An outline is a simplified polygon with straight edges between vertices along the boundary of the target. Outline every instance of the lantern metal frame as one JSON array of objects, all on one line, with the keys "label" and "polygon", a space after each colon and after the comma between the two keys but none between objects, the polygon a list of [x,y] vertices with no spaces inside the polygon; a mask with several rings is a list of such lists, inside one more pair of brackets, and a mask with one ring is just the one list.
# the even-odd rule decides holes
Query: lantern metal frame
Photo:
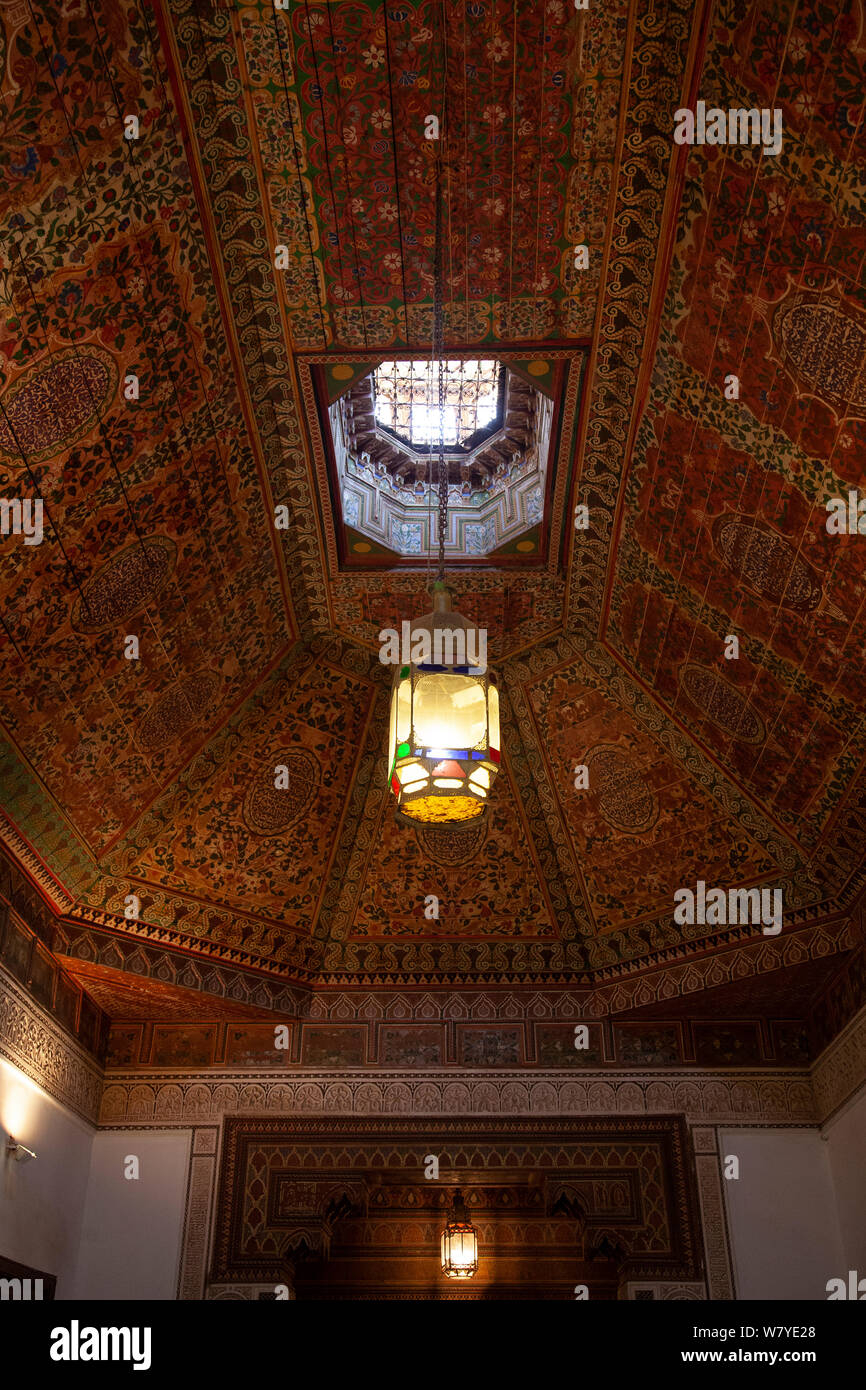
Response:
[{"label": "lantern metal frame", "polygon": [[[440,1259],[442,1271],[446,1277],[463,1279],[473,1277],[478,1269],[478,1238],[476,1229],[470,1219],[461,1191],[457,1189],[454,1194],[451,1215],[440,1236]],[[473,1251],[473,1259],[469,1262],[455,1262],[451,1247],[455,1239],[459,1239],[461,1250],[465,1241],[471,1239]]]}]

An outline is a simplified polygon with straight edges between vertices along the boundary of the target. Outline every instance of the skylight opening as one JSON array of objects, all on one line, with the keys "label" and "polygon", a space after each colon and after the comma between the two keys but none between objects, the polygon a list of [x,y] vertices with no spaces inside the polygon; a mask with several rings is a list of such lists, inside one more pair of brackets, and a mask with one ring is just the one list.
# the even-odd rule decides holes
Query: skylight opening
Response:
[{"label": "skylight opening", "polygon": [[385,361],[374,371],[375,417],[378,422],[412,445],[429,448],[438,446],[441,420],[445,447],[464,446],[476,432],[496,424],[500,406],[500,363],[495,360],[449,360],[444,363],[444,406],[440,411],[438,370],[429,360]]}]

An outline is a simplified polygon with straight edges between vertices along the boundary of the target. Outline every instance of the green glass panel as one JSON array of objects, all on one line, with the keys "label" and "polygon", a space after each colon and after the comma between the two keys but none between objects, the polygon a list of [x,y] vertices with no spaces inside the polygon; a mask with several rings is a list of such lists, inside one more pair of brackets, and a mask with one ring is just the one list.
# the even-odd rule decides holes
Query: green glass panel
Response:
[{"label": "green glass panel", "polygon": [[409,743],[401,743],[397,749],[397,757],[402,757],[408,755],[410,752],[410,747]]}]

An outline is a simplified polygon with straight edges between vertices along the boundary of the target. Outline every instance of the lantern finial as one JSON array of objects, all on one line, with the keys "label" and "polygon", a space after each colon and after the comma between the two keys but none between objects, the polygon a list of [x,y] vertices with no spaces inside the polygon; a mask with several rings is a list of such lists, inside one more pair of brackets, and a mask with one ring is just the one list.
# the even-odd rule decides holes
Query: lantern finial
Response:
[{"label": "lantern finial", "polygon": [[452,605],[453,589],[443,580],[435,580],[431,588],[434,613],[452,612]]}]

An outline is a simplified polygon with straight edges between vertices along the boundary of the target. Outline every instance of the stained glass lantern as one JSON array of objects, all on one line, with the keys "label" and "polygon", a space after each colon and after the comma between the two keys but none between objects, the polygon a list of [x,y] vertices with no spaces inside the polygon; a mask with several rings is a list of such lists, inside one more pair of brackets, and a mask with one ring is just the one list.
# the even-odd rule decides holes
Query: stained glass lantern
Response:
[{"label": "stained glass lantern", "polygon": [[478,1241],[476,1231],[470,1220],[461,1192],[457,1190],[454,1195],[451,1215],[441,1235],[441,1269],[448,1278],[471,1278],[478,1270]]},{"label": "stained glass lantern", "polygon": [[499,699],[495,678],[486,667],[486,635],[451,607],[451,592],[443,582],[433,585],[434,612],[403,626],[402,663],[397,665],[392,692],[389,752],[390,784],[397,801],[396,819],[408,824],[448,825],[480,820],[486,815],[488,798],[500,764]]}]

